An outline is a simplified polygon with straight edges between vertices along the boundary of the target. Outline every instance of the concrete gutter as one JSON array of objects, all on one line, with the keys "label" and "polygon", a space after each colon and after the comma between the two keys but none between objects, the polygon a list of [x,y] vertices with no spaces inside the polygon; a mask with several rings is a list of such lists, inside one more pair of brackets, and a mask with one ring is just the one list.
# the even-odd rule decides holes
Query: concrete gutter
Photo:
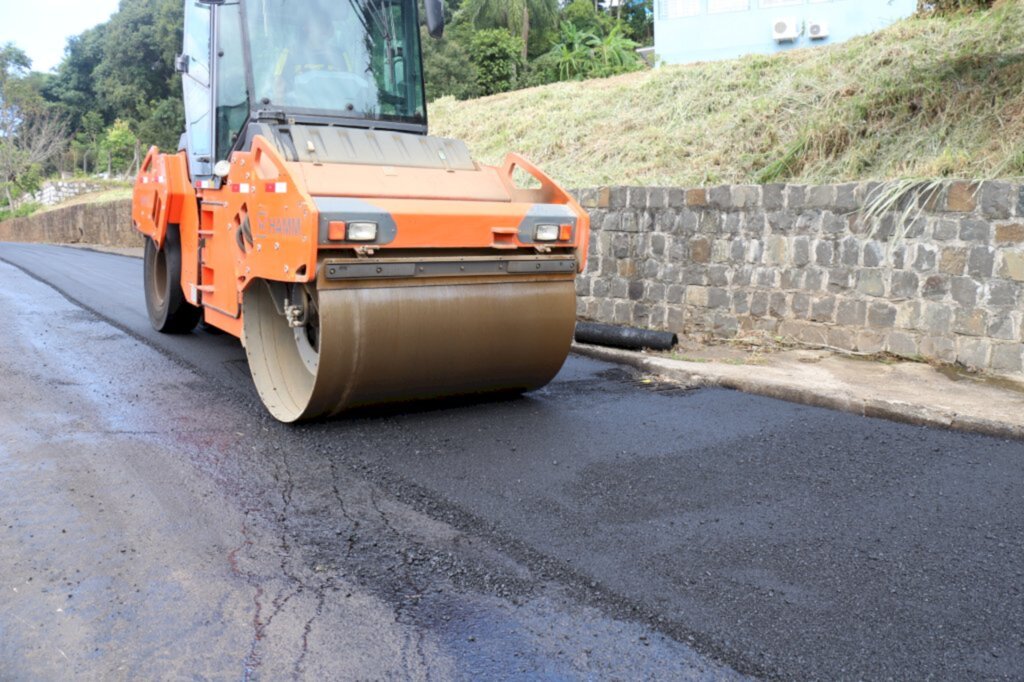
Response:
[{"label": "concrete gutter", "polygon": [[826,351],[781,351],[757,356],[757,363],[679,360],[666,356],[575,344],[572,351],[580,355],[627,365],[685,387],[721,387],[788,401],[924,426],[952,429],[1010,439],[1024,440],[1024,379],[978,376],[942,371],[928,364],[907,362],[886,363],[849,357]]}]

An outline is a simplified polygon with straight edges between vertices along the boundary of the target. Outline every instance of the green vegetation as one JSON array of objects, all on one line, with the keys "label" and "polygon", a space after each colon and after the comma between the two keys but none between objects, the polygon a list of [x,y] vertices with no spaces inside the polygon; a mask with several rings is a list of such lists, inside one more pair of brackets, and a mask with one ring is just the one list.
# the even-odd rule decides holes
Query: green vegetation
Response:
[{"label": "green vegetation", "polygon": [[433,133],[465,139],[479,160],[495,163],[510,149],[524,153],[570,187],[616,184],[686,185],[785,181],[823,182],[910,177],[1020,177],[1024,169],[1024,0],[1001,0],[990,10],[929,13],[845,44],[721,62],[668,67],[599,80],[562,83],[465,102],[448,97],[432,104],[431,121]]}]

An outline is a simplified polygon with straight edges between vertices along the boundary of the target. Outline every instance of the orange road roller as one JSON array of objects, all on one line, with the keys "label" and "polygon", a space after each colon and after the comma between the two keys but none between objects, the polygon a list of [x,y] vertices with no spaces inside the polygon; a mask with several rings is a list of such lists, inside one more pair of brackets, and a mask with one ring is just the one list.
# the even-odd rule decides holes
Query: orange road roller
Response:
[{"label": "orange road roller", "polygon": [[[357,406],[499,391],[529,391],[547,384],[567,358],[575,324],[575,277],[584,269],[589,238],[589,217],[571,196],[531,163],[511,153],[499,168],[475,163],[463,142],[428,136],[420,44],[420,18],[416,0],[186,0],[184,52],[175,62],[183,83],[187,127],[176,154],[150,149],[134,185],[133,223],[145,237],[144,286],[149,317],[157,331],[189,334],[200,321],[242,339],[253,381],[270,414],[286,423],[329,416]],[[441,0],[426,0],[424,17],[428,34],[439,37],[445,27]]]}]

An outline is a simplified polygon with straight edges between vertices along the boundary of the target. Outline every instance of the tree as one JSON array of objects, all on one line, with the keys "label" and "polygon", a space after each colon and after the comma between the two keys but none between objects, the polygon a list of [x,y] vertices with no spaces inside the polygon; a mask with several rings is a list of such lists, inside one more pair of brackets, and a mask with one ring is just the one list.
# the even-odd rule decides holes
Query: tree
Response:
[{"label": "tree", "polygon": [[489,95],[514,89],[519,81],[524,65],[521,55],[522,40],[504,29],[485,29],[473,35],[471,50],[471,59],[477,70],[477,82],[481,95]]},{"label": "tree", "polygon": [[14,207],[16,189],[18,194],[29,189],[30,180],[38,177],[44,166],[62,152],[66,143],[67,130],[64,121],[45,102],[39,89],[43,81],[42,74],[30,74],[31,61],[24,52],[9,42],[0,49],[0,179],[8,205]]},{"label": "tree", "polygon": [[521,58],[524,63],[528,60],[531,31],[541,30],[554,27],[558,19],[558,0],[465,0],[461,11],[475,27],[492,28],[505,27],[513,34],[522,38]]}]

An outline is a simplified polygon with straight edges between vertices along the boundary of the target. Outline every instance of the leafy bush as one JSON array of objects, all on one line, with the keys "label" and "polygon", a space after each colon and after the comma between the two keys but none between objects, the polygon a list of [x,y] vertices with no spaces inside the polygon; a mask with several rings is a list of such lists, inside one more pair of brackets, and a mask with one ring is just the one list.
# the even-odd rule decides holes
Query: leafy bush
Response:
[{"label": "leafy bush", "polygon": [[522,58],[522,39],[514,36],[506,29],[487,29],[476,32],[472,39],[470,51],[470,58],[477,70],[476,82],[482,95],[488,95],[515,89],[524,71],[524,62]]},{"label": "leafy bush", "polygon": [[13,209],[8,207],[0,208],[0,222],[14,218],[27,217],[33,214],[42,207],[37,203],[29,202],[20,205]]},{"label": "leafy bush", "polygon": [[972,11],[980,9],[987,9],[993,6],[995,0],[918,0],[918,13],[923,15],[936,14],[949,14],[964,11]]}]

